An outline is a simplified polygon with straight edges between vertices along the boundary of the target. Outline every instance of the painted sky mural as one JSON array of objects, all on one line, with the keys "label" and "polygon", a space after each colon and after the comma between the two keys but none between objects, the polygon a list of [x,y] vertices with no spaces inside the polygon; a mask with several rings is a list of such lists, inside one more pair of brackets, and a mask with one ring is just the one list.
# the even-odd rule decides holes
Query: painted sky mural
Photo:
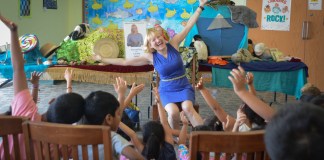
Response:
[{"label": "painted sky mural", "polygon": [[85,0],[85,7],[84,12],[85,18],[85,22],[90,24],[91,28],[95,29],[99,27],[106,27],[112,29],[123,29],[123,22],[136,21],[145,21],[147,24],[147,28],[151,28],[156,24],[160,24],[164,29],[168,30],[169,34],[177,33],[183,29],[194,10],[199,4],[199,0]]}]

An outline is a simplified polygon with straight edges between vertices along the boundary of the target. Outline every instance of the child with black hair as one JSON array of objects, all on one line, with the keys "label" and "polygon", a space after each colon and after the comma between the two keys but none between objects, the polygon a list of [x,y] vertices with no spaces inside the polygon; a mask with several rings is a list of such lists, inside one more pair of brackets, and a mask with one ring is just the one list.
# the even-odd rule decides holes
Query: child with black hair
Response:
[{"label": "child with black hair", "polygon": [[[156,121],[150,121],[143,125],[143,142],[140,141],[135,132],[128,127],[122,123],[119,126],[126,134],[130,136],[132,142],[135,146],[138,151],[141,152],[144,157],[149,160],[149,159],[164,160],[168,159],[172,160],[177,159],[175,150],[174,149],[174,143],[173,139],[172,130],[168,122],[165,109],[162,106],[157,88],[154,88],[155,97],[158,108],[158,111],[161,123]],[[184,112],[180,112],[181,121],[183,122],[183,126],[180,132],[178,144],[185,144],[187,135],[186,134],[188,125],[188,121],[185,117]]]},{"label": "child with black hair", "polygon": [[265,143],[267,152],[272,160],[322,160],[324,156],[323,147],[324,149],[324,111],[322,108],[313,105],[309,103],[302,103],[289,103],[284,106],[276,113],[268,124],[266,128],[265,135]]},{"label": "child with black hair", "polygon": [[[111,127],[111,136],[112,146],[114,154],[114,159],[118,159],[118,156],[122,154],[123,155],[130,159],[144,159],[132,146],[128,141],[116,133],[121,120],[122,112],[124,108],[126,87],[126,83],[123,79],[119,77],[120,78],[116,78],[116,84],[114,84],[115,92],[116,90],[118,97],[118,101],[115,96],[107,92],[101,91],[96,91],[91,93],[86,97],[85,102],[86,100],[85,107],[85,118],[86,124],[93,125],[103,125]],[[99,155],[101,160],[103,155],[104,150],[103,145],[98,145]],[[89,146],[88,151],[89,156],[93,155],[92,154],[92,150]],[[80,154],[79,157],[83,157]]]},{"label": "child with black hair", "polygon": [[[19,42],[18,37],[18,29],[17,25],[4,17],[0,13],[0,20],[9,28],[11,35],[11,58],[13,70],[13,78],[14,98],[11,105],[12,113],[13,116],[23,116],[27,117],[32,121],[45,121],[50,122],[70,124],[76,122],[80,119],[84,112],[83,111],[84,100],[82,96],[78,94],[74,93],[68,93],[60,95],[49,107],[46,113],[41,115],[38,113],[38,109],[34,100],[28,88],[26,76],[24,69],[24,61]],[[21,155],[22,159],[26,159],[25,150],[24,140],[21,134],[18,137]],[[13,140],[9,138],[9,142],[11,158],[14,159],[13,146]],[[4,153],[3,148],[1,143],[0,148],[0,159],[4,159]],[[34,88],[37,89],[37,87]]]}]

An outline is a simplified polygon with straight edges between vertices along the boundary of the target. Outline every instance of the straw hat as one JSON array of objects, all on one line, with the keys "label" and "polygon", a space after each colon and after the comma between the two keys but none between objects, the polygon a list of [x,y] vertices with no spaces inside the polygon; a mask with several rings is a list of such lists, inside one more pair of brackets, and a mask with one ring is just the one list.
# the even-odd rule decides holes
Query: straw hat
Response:
[{"label": "straw hat", "polygon": [[93,53],[96,54],[97,54],[104,58],[117,58],[119,54],[119,48],[116,42],[108,38],[102,38],[104,39],[97,40],[94,45],[93,49]]},{"label": "straw hat", "polygon": [[43,45],[40,49],[40,51],[45,58],[47,58],[52,54],[56,51],[55,50],[60,46],[56,46],[55,44],[49,43],[47,43]]}]

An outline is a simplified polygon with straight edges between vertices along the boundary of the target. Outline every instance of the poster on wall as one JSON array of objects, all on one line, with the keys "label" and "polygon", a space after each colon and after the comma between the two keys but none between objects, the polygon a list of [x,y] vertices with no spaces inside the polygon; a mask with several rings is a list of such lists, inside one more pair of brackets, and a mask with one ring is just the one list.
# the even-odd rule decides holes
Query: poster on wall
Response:
[{"label": "poster on wall", "polygon": [[143,46],[144,42],[144,39],[146,35],[146,22],[138,22],[134,21],[136,22],[124,22],[123,26],[124,26],[125,47],[125,58],[132,58],[142,56],[140,55],[144,54]]},{"label": "poster on wall", "polygon": [[31,12],[30,14],[30,9],[31,5],[30,4],[30,0],[19,0],[19,14],[21,17],[30,16]]},{"label": "poster on wall", "polygon": [[43,0],[43,8],[50,9],[57,9],[57,0]]},{"label": "poster on wall", "polygon": [[322,0],[308,0],[308,9],[311,10],[322,10]]},{"label": "poster on wall", "polygon": [[270,30],[285,31],[289,31],[290,29],[290,22],[291,4],[291,0],[279,0],[281,1],[275,0],[263,0],[262,7],[261,27],[262,30]]}]

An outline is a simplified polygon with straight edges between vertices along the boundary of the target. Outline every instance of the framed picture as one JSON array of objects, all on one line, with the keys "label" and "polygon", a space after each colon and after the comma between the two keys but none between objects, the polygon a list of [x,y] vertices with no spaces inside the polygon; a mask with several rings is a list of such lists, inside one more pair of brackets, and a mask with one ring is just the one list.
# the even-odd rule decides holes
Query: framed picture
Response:
[{"label": "framed picture", "polygon": [[47,9],[57,9],[57,0],[43,0],[43,7]]},{"label": "framed picture", "polygon": [[144,40],[145,36],[146,38],[146,22],[124,22],[123,26],[124,26],[125,47],[125,58],[129,58],[138,57],[144,54],[143,48]]}]

